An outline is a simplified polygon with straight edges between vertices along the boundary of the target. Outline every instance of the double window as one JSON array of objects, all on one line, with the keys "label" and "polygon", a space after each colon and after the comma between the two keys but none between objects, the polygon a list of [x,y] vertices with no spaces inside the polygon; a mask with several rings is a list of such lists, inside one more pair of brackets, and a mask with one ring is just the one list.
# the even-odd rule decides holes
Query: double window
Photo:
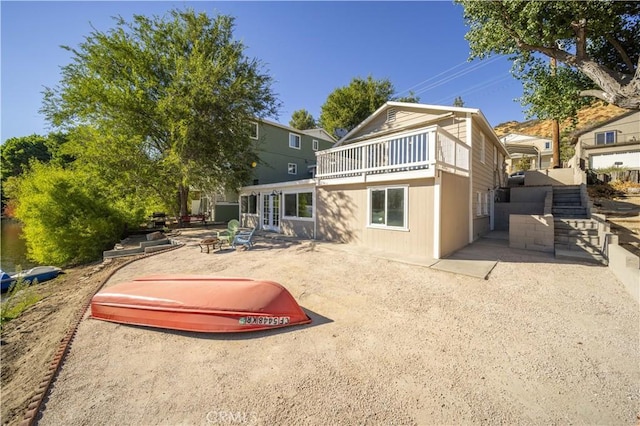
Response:
[{"label": "double window", "polygon": [[296,175],[297,173],[297,164],[295,163],[288,163],[288,174],[292,175]]},{"label": "double window", "polygon": [[404,187],[396,187],[374,188],[369,188],[369,226],[373,227],[392,228],[407,229],[407,207],[408,189],[405,185]]},{"label": "double window", "polygon": [[292,148],[297,149],[301,149],[301,136],[297,134],[291,133],[289,133],[289,147]]},{"label": "double window", "polygon": [[313,151],[317,151],[319,148],[319,144],[318,140],[315,140],[315,138],[312,142],[312,147]]},{"label": "double window", "polygon": [[301,192],[299,193],[294,193],[284,194],[284,217],[301,218],[313,218],[313,192]]},{"label": "double window", "polygon": [[597,133],[595,135],[596,145],[612,144],[616,142],[616,132],[614,131],[605,131],[607,132],[603,132]]}]

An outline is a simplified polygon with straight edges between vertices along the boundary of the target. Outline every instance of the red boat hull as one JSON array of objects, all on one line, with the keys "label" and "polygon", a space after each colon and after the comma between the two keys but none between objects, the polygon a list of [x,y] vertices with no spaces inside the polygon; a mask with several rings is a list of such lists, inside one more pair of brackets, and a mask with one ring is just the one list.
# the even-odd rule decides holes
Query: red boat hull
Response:
[{"label": "red boat hull", "polygon": [[91,318],[113,322],[188,331],[215,333],[242,332],[270,329],[293,325],[310,323],[311,319],[303,311],[289,292],[280,284],[270,281],[235,278],[222,278],[193,275],[160,275],[140,278],[133,281],[115,285],[98,292],[91,300]]}]

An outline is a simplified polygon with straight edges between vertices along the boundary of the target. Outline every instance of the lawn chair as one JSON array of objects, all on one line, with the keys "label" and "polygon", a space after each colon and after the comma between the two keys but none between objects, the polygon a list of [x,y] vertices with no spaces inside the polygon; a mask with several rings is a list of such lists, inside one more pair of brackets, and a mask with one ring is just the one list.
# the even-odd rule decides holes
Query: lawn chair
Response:
[{"label": "lawn chair", "polygon": [[249,250],[253,245],[252,239],[255,232],[257,228],[255,228],[250,231],[242,231],[236,234],[232,242],[231,247],[235,249],[238,246],[244,246]]},{"label": "lawn chair", "polygon": [[220,242],[220,247],[225,242],[228,246],[232,241],[236,234],[239,227],[239,223],[238,220],[233,219],[228,222],[227,229],[222,231],[217,231],[217,237]]}]

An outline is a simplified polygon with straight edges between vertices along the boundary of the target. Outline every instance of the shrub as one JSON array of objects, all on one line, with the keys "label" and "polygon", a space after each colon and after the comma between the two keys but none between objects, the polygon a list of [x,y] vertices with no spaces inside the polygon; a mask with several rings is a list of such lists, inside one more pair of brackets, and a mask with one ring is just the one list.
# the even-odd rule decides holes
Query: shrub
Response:
[{"label": "shrub", "polygon": [[[31,287],[30,283],[25,281],[20,277],[11,287],[0,304],[0,328],[8,321],[18,317],[25,309],[41,300],[42,296],[37,292],[36,288]],[[37,285],[37,280],[34,280],[33,285]]]},{"label": "shrub", "polygon": [[28,257],[42,264],[66,265],[91,261],[99,257],[104,249],[109,247],[119,240],[125,225],[124,216],[111,206],[100,189],[87,175],[77,171],[64,169],[58,166],[39,164],[32,164],[31,171],[15,181],[9,189],[11,198],[16,201],[15,217],[23,223],[23,235],[26,241]]}]

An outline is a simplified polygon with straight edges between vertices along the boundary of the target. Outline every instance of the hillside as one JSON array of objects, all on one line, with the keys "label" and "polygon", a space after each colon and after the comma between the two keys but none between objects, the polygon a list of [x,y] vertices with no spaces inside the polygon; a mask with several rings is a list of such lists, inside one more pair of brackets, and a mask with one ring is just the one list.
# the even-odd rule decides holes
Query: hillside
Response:
[{"label": "hillside", "polygon": [[[511,133],[522,134],[547,138],[551,138],[551,134],[552,120],[541,120],[535,119],[524,122],[511,121],[499,124],[494,129],[498,136],[502,136]],[[597,102],[590,106],[582,109],[578,114],[578,121],[576,125],[576,129],[580,129],[588,127],[621,114],[626,110],[613,105]],[[572,126],[571,120],[567,120],[559,126],[562,133]]]}]

